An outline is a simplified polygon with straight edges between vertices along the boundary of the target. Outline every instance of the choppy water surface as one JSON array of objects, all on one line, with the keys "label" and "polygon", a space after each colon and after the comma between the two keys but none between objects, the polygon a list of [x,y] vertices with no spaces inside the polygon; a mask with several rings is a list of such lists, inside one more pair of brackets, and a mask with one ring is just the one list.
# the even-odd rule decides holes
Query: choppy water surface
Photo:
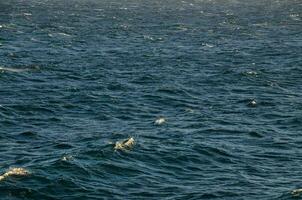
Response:
[{"label": "choppy water surface", "polygon": [[[299,198],[299,194],[291,194],[292,190],[302,188],[302,58],[302,3],[298,0],[184,0],[150,0],[9,0],[0,2],[0,174],[4,174],[0,183],[1,199],[155,199],[286,199]],[[20,168],[18,177],[7,171],[13,167]],[[131,137],[135,142],[124,140]]]}]

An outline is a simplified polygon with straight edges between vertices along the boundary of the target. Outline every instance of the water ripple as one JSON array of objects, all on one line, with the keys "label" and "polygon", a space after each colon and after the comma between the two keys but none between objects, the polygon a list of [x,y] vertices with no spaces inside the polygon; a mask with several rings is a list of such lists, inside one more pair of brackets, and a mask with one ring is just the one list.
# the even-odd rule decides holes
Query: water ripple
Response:
[{"label": "water ripple", "polygon": [[8,176],[0,182],[0,199],[213,199],[286,199],[299,198],[301,185],[300,171],[301,161],[301,74],[301,2],[297,0],[288,1],[270,0],[265,1],[207,0],[164,1],[114,0],[98,1],[94,0],[74,1],[9,0],[0,2],[0,126],[0,170],[2,175],[10,168],[26,169],[30,172],[30,176]]}]

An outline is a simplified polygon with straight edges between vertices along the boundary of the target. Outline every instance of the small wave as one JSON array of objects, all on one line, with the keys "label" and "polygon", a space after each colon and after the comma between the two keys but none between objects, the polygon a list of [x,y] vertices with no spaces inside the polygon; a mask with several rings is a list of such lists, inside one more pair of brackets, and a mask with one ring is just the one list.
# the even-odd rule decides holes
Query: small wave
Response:
[{"label": "small wave", "polygon": [[134,138],[133,137],[129,137],[131,138],[125,140],[116,142],[115,145],[114,149],[117,150],[128,150],[132,148],[134,146],[135,142]]},{"label": "small wave", "polygon": [[257,103],[255,100],[252,100],[248,102],[247,106],[252,107],[256,107]]},{"label": "small wave", "polygon": [[143,37],[145,40],[154,41],[161,41],[164,39],[161,37],[155,37],[148,35],[143,35]]},{"label": "small wave", "polygon": [[7,171],[7,172],[0,176],[0,181],[3,180],[8,177],[13,176],[26,176],[30,174],[31,173],[27,170],[23,168],[12,168]]},{"label": "small wave", "polygon": [[30,138],[38,136],[37,135],[37,133],[32,131],[25,131],[21,133],[20,132],[19,136],[30,137]]},{"label": "small wave", "polygon": [[71,161],[75,158],[74,157],[70,155],[66,155],[62,157],[61,160],[64,161]]},{"label": "small wave", "polygon": [[24,16],[32,16],[32,13],[23,13]]},{"label": "small wave", "polygon": [[247,107],[254,107],[258,106],[258,102],[254,99],[243,99],[245,100],[240,100],[236,102],[238,103],[242,103],[246,104]]},{"label": "small wave", "polygon": [[56,33],[49,33],[48,36],[51,37],[63,37],[61,36],[66,37],[71,37],[72,35],[66,33],[60,32]]},{"label": "small wave", "polygon": [[293,197],[299,197],[301,195],[302,191],[302,189],[294,189],[291,193]]},{"label": "small wave", "polygon": [[202,45],[209,48],[213,48],[215,46],[213,44],[203,43],[202,44]]},{"label": "small wave", "polygon": [[37,66],[22,68],[6,67],[0,66],[0,72],[13,72],[17,73],[26,72],[34,70],[38,70],[41,69]]},{"label": "small wave", "polygon": [[166,121],[167,120],[163,117],[159,117],[161,118],[156,119],[154,123],[156,125],[161,125],[165,123]]},{"label": "small wave", "polygon": [[299,15],[300,14],[290,14],[290,18],[295,21],[300,21],[301,19]]},{"label": "small wave", "polygon": [[188,27],[184,24],[180,23],[179,24],[177,23],[178,24],[174,24],[169,28],[173,31],[178,32],[183,32],[188,30],[190,28]]},{"label": "small wave", "polygon": [[253,131],[252,131],[248,133],[251,137],[259,138],[263,138],[264,136],[260,133]]},{"label": "small wave", "polygon": [[194,110],[190,108],[186,108],[185,111],[185,112],[190,113],[194,113]]},{"label": "small wave", "polygon": [[61,144],[56,144],[54,147],[58,149],[69,149],[73,148],[73,145],[66,143],[59,143]]},{"label": "small wave", "polygon": [[28,71],[30,70],[26,68],[24,69],[12,68],[4,67],[0,67],[0,72],[6,72],[4,71],[11,72],[17,72],[15,73]]},{"label": "small wave", "polygon": [[99,9],[94,9],[94,11],[103,12],[104,10],[105,9],[101,9],[97,8]]},{"label": "small wave", "polygon": [[250,75],[254,76],[258,75],[258,72],[254,71],[248,71],[243,73],[246,75]]}]

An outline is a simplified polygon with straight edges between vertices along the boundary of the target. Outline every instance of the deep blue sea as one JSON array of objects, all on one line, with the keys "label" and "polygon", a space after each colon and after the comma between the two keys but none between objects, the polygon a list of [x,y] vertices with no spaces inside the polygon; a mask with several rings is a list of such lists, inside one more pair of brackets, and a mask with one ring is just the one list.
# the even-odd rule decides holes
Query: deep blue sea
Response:
[{"label": "deep blue sea", "polygon": [[[25,175],[4,175],[0,183],[0,200],[94,200],[103,199],[114,200],[137,199],[168,200],[197,200],[201,199],[254,200],[302,199],[302,192],[291,192],[302,187],[302,0],[0,0],[0,176],[14,168],[21,168],[30,173]],[[135,144],[126,149],[116,149],[115,144],[133,137]],[[155,122],[162,118],[161,125]]]}]

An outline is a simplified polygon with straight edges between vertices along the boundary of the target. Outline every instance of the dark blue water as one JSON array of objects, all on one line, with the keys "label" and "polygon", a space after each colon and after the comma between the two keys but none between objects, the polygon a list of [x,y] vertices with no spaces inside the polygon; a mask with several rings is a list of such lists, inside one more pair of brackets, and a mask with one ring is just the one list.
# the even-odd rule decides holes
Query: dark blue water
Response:
[{"label": "dark blue water", "polygon": [[[8,200],[25,199],[122,199],[293,199],[300,199],[299,195],[292,195],[291,191],[302,187],[302,1],[295,0],[153,0],[0,0],[0,175],[14,167],[22,167],[31,173],[27,176],[10,176],[0,182],[0,199]],[[115,142],[134,137],[135,145],[127,150],[114,150]],[[161,116],[167,121],[160,125],[153,124]]]}]

